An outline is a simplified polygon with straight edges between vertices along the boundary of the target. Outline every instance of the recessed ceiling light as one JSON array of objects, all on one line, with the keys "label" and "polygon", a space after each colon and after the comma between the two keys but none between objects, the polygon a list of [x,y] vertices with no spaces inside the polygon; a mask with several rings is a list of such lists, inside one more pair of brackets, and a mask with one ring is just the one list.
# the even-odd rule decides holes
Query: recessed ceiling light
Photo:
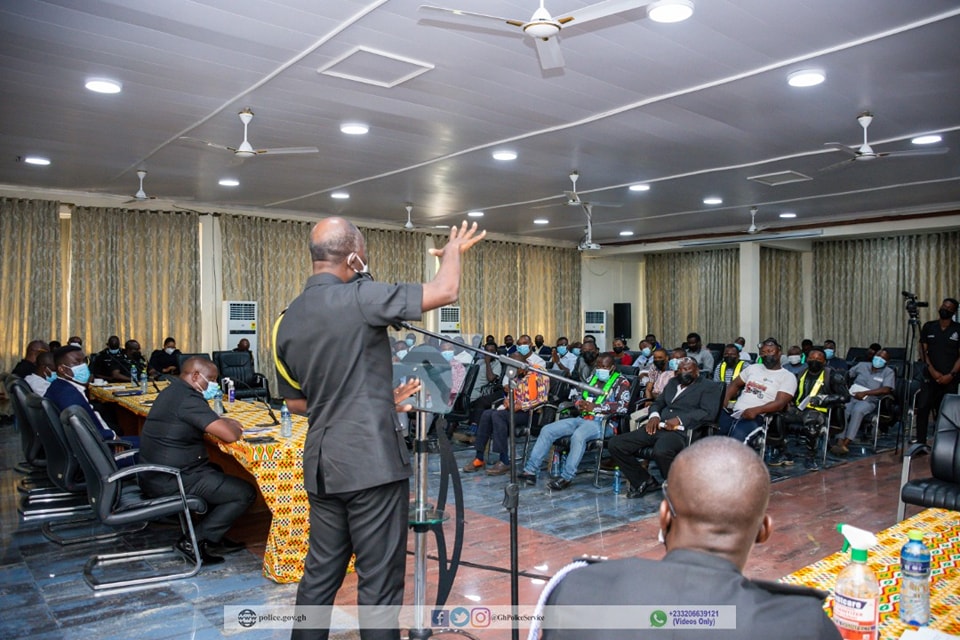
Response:
[{"label": "recessed ceiling light", "polygon": [[219,186],[234,187],[239,186],[239,181],[235,179],[231,178],[223,178],[218,181]]},{"label": "recessed ceiling light", "polygon": [[91,78],[86,81],[85,86],[87,89],[93,92],[107,94],[114,94],[122,92],[122,83],[113,80],[102,78]]},{"label": "recessed ceiling light", "polygon": [[694,11],[694,5],[692,1],[688,0],[660,0],[650,4],[647,8],[647,15],[649,19],[655,22],[666,23],[671,23],[683,21],[691,17]]},{"label": "recessed ceiling light", "polygon": [[650,191],[650,186],[647,184],[634,184],[629,187],[629,191],[640,192]]},{"label": "recessed ceiling light", "polygon": [[788,219],[797,217],[797,214],[793,212],[783,212],[779,214],[780,219],[781,218]]},{"label": "recessed ceiling light", "polygon": [[823,71],[814,69],[805,69],[792,72],[788,76],[788,85],[795,87],[809,87],[821,84],[825,79],[825,75]]},{"label": "recessed ceiling light", "polygon": [[493,152],[492,157],[499,161],[511,161],[517,159],[517,153],[513,151],[509,150],[500,150]]},{"label": "recessed ceiling light", "polygon": [[467,213],[467,217],[478,218],[485,216],[483,211],[471,211]]},{"label": "recessed ceiling light", "polygon": [[362,135],[367,134],[369,130],[369,126],[365,124],[357,122],[348,122],[341,124],[340,129],[342,133],[350,135]]},{"label": "recessed ceiling light", "polygon": [[708,205],[718,205],[723,203],[722,198],[714,196],[710,196],[703,199],[703,204]]},{"label": "recessed ceiling light", "polygon": [[621,231],[620,230],[619,235],[625,237],[633,236],[634,235],[634,231]]},{"label": "recessed ceiling light", "polygon": [[46,166],[51,164],[51,161],[47,158],[39,156],[26,156],[23,160],[25,163],[40,166]]},{"label": "recessed ceiling light", "polygon": [[549,220],[547,219],[539,218],[533,220],[533,223],[538,225],[542,225],[549,224]]},{"label": "recessed ceiling light", "polygon": [[339,191],[338,192],[334,192],[330,194],[331,198],[336,199],[343,199],[341,200],[349,199],[350,196],[348,192]]},{"label": "recessed ceiling light", "polygon": [[940,135],[932,134],[916,137],[911,140],[912,144],[921,145],[934,144],[942,141],[942,137]]}]

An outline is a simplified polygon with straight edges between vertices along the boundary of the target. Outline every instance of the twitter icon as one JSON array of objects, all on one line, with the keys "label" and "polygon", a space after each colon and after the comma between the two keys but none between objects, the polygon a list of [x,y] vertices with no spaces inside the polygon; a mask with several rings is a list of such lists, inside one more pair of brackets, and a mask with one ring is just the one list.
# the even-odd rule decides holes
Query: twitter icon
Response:
[{"label": "twitter icon", "polygon": [[453,626],[458,627],[465,627],[470,621],[470,613],[465,607],[457,607],[450,612],[450,621]]}]

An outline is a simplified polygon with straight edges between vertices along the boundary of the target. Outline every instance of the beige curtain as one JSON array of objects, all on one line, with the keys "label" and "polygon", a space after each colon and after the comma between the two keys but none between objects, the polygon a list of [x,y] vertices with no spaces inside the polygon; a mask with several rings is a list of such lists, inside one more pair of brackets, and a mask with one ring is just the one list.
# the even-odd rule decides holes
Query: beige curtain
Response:
[{"label": "beige curtain", "polygon": [[59,211],[59,203],[50,201],[0,198],[0,308],[0,371],[10,371],[22,357],[27,343],[34,339],[66,341],[62,320],[64,310],[61,304],[62,280]]},{"label": "beige curtain", "polygon": [[838,353],[842,356],[849,347],[866,346],[875,341],[884,345],[897,347],[904,346],[908,316],[904,309],[902,290],[917,294],[920,300],[930,302],[931,309],[921,309],[920,321],[936,318],[936,308],[944,297],[957,297],[960,292],[960,232],[951,231],[931,234],[814,243],[814,299],[818,304],[814,314],[814,343],[830,337],[838,342]]},{"label": "beige curtain", "polygon": [[738,321],[739,254],[737,248],[688,252],[645,255],[645,276],[647,296],[647,308],[646,327],[656,335],[662,344],[672,347],[684,342],[688,333],[699,333],[704,343],[729,342],[737,337]]},{"label": "beige curtain", "polygon": [[77,207],[71,217],[71,320],[70,333],[82,336],[88,352],[98,351],[112,333],[122,340],[135,339],[139,341],[147,358],[153,349],[162,348],[164,337],[173,336],[183,352],[198,350],[200,341],[199,220],[196,213]]},{"label": "beige curtain", "polygon": [[[760,314],[760,340],[773,336],[783,345],[784,354],[790,345],[799,345],[803,337],[803,315],[801,254],[797,252],[765,247],[760,247],[760,290],[759,294]],[[756,350],[751,346],[750,351]]]}]

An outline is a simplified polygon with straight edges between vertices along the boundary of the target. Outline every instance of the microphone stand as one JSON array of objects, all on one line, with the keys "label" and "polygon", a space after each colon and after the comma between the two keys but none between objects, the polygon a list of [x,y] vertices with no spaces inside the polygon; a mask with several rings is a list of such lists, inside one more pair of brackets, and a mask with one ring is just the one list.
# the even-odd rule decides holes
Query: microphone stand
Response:
[{"label": "microphone stand", "polygon": [[[519,372],[531,373],[569,384],[578,389],[600,396],[603,390],[579,381],[572,380],[550,370],[536,368],[524,362],[520,362],[508,356],[488,353],[482,349],[458,342],[451,338],[405,322],[401,322],[392,327],[396,329],[404,328],[457,346],[483,356],[497,359],[503,367],[509,380],[508,400],[509,422],[509,448],[511,453],[510,480],[504,490],[503,506],[510,513],[510,566],[512,619],[512,640],[519,640],[519,565],[518,516],[519,494],[515,454],[516,447],[514,391]],[[416,589],[420,576],[415,570],[415,605],[422,606],[422,601],[416,601],[418,593],[423,597],[422,590]],[[451,472],[455,474],[456,482],[459,486],[459,472],[454,464]],[[410,638],[427,636],[415,636],[412,629]],[[462,507],[458,507],[458,515]]]}]

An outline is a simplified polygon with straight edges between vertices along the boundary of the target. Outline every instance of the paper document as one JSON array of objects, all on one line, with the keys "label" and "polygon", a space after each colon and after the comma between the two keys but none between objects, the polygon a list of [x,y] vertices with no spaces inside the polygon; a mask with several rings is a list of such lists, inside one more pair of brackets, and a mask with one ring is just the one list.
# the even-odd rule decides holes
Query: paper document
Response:
[{"label": "paper document", "polygon": [[854,384],[850,386],[849,391],[850,395],[862,392],[870,391],[870,389],[864,386],[858,384]]},{"label": "paper document", "polygon": [[798,406],[798,409],[801,411],[805,410],[811,401],[812,397],[810,396],[805,397]]},{"label": "paper document", "polygon": [[954,640],[958,638],[957,636],[926,627],[922,627],[917,629],[908,629],[900,636],[902,640]]}]

